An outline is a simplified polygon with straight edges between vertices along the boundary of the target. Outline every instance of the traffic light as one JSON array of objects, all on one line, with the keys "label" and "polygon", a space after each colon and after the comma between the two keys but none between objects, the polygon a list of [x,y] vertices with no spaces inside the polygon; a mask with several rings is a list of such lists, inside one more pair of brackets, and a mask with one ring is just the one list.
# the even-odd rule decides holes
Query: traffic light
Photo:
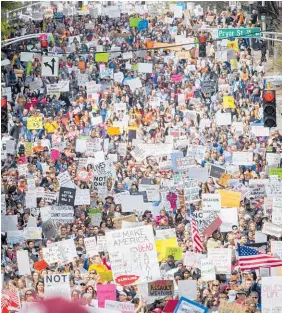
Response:
[{"label": "traffic light", "polygon": [[263,117],[264,127],[276,127],[276,95],[275,90],[264,90],[263,93]]},{"label": "traffic light", "polygon": [[206,37],[204,36],[200,36],[199,39],[199,57],[206,57]]},{"label": "traffic light", "polygon": [[9,133],[8,132],[8,121],[7,104],[7,99],[5,96],[1,98],[1,134]]}]

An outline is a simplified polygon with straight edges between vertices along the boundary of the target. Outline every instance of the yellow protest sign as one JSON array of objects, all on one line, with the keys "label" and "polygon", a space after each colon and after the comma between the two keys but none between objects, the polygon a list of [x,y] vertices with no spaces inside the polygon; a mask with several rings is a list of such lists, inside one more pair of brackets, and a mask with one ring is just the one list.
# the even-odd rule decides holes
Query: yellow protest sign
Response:
[{"label": "yellow protest sign", "polygon": [[108,62],[109,58],[109,53],[96,53],[95,56],[95,62]]},{"label": "yellow protest sign", "polygon": [[25,142],[25,156],[31,156],[33,151],[32,150],[33,146],[32,142]]},{"label": "yellow protest sign", "polygon": [[227,42],[227,46],[228,48],[233,50],[235,51],[239,51],[239,49],[238,40],[233,40],[235,41],[229,41]]},{"label": "yellow protest sign", "polygon": [[171,255],[173,256],[175,260],[182,260],[183,249],[180,247],[166,247],[165,258],[166,260],[170,254]]},{"label": "yellow protest sign", "polygon": [[224,96],[223,99],[223,106],[225,109],[230,108],[235,108],[234,98],[231,96]]},{"label": "yellow protest sign", "polygon": [[231,69],[233,70],[237,70],[238,68],[238,64],[237,59],[230,59]]},{"label": "yellow protest sign", "polygon": [[223,173],[219,179],[218,184],[223,186],[226,187],[228,186],[228,181],[231,177],[229,174]]},{"label": "yellow protest sign", "polygon": [[43,129],[42,118],[43,117],[31,117],[27,119],[27,127],[30,131],[31,130]]},{"label": "yellow protest sign", "polygon": [[241,196],[241,192],[236,192],[225,190],[218,190],[218,192],[221,196],[221,206],[224,207],[234,208],[234,207],[238,208],[240,206]]},{"label": "yellow protest sign", "polygon": [[188,59],[192,56],[191,55],[189,51],[180,51],[176,53],[177,57],[181,60],[182,59]]},{"label": "yellow protest sign", "polygon": [[120,127],[114,127],[112,126],[107,128],[108,135],[112,136],[116,136],[120,135]]},{"label": "yellow protest sign", "polygon": [[178,247],[177,239],[175,237],[173,238],[163,239],[157,240],[155,241],[157,254],[158,254],[158,261],[160,262],[165,259],[166,249],[168,247]]}]

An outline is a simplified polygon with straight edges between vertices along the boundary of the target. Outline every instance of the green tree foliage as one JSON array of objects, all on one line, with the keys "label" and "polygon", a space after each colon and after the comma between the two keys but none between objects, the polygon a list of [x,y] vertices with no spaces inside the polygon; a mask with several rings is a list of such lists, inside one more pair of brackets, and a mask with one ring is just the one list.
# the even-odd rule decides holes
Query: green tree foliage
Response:
[{"label": "green tree foliage", "polygon": [[10,34],[14,31],[13,26],[9,24],[6,17],[6,13],[12,10],[14,10],[23,6],[25,5],[21,2],[17,1],[14,2],[10,1],[1,1],[1,35],[2,37],[6,36],[10,36]]}]

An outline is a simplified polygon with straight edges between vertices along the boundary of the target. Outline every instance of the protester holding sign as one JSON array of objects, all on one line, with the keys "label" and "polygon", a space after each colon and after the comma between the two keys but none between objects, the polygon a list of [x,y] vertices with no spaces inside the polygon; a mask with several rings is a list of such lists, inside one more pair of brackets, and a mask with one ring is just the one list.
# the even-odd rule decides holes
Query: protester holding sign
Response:
[{"label": "protester holding sign", "polygon": [[[3,48],[6,60],[1,70],[6,83],[3,92],[8,108],[7,132],[2,135],[1,207],[2,241],[2,310],[8,313],[17,308],[31,312],[29,305],[57,296],[74,301],[92,312],[223,312],[268,312],[280,310],[278,289],[282,273],[281,244],[282,228],[280,199],[282,194],[281,155],[282,137],[277,129],[264,127],[262,91],[264,87],[262,64],[248,43],[253,29],[245,12],[228,9],[224,12],[214,13],[190,2],[162,3],[107,3],[90,2],[81,8],[78,2],[39,4],[41,10],[24,26],[26,34],[44,33],[40,39],[22,41]],[[22,28],[16,25],[11,37],[19,37]],[[225,37],[228,32],[239,34],[234,38]],[[261,33],[256,26],[254,37]]]}]

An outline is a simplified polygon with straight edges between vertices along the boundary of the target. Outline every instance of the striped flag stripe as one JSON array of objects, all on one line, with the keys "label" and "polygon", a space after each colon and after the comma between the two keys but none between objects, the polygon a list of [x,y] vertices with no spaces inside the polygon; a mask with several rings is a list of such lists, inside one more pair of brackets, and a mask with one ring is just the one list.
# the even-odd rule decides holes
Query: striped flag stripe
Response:
[{"label": "striped flag stripe", "polygon": [[191,216],[191,222],[192,236],[193,246],[196,252],[202,252],[203,250],[203,245],[201,241],[197,227],[195,222],[193,216]]}]

